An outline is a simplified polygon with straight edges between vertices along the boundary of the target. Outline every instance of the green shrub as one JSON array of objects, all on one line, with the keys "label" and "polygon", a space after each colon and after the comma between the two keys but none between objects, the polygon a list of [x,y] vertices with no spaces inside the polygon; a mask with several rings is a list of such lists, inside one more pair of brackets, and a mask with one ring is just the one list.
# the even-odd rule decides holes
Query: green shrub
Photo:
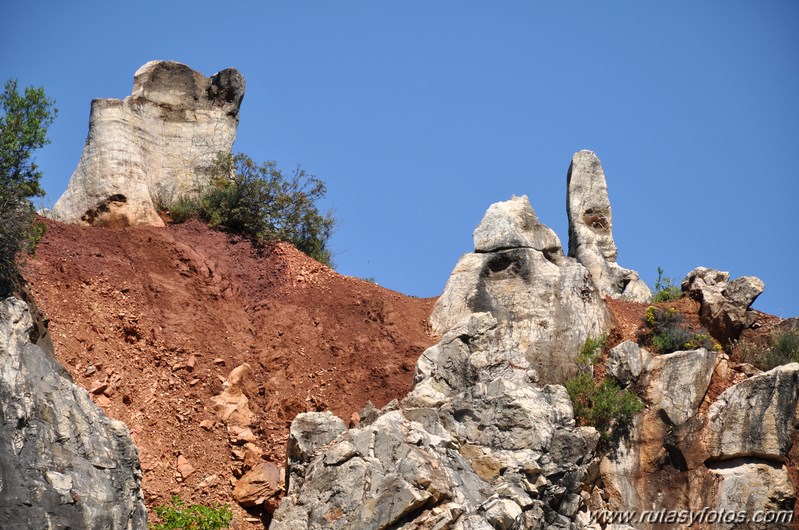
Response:
[{"label": "green shrub", "polygon": [[233,516],[231,509],[227,506],[215,504],[211,506],[195,505],[187,506],[179,496],[173,496],[169,505],[163,505],[155,507],[156,516],[163,522],[152,525],[152,530],[220,530],[229,527]]},{"label": "green shrub", "polygon": [[[335,223],[331,212],[321,213],[316,203],[327,193],[324,183],[316,177],[307,173],[299,166],[288,177],[271,161],[259,165],[246,155],[238,154],[234,156],[221,155],[210,171],[213,176],[211,184],[198,201],[197,210],[200,216],[213,227],[221,227],[231,232],[243,235],[258,243],[283,241],[291,243],[307,255],[327,265],[332,267],[332,255],[327,245]],[[190,212],[194,205],[190,202],[185,205]]]},{"label": "green shrub", "polygon": [[[159,199],[159,209],[167,211],[174,223],[181,223],[197,216],[213,226],[247,237],[257,244],[280,241],[290,242],[307,255],[327,265],[332,267],[332,252],[326,247],[335,223],[331,212],[321,213],[316,203],[327,193],[324,183],[298,166],[291,175],[287,176],[271,161],[259,165],[242,153],[234,156],[220,154],[213,166],[206,168],[211,177],[210,185],[196,194],[197,198],[184,196],[173,201],[168,198]],[[165,190],[163,194],[169,198],[170,194]]]},{"label": "green shrub", "polygon": [[564,385],[572,401],[575,416],[580,424],[594,426],[599,433],[601,442],[607,443],[617,439],[627,432],[635,415],[645,407],[636,394],[630,391],[624,390],[616,382],[609,378],[605,378],[601,383],[597,384],[590,373],[582,373],[566,381]]},{"label": "green shrub", "polygon": [[164,208],[168,213],[171,220],[175,223],[183,223],[191,219],[200,217],[200,200],[193,198],[183,196]]},{"label": "green shrub", "polygon": [[651,346],[657,353],[666,354],[681,350],[691,350],[701,348],[717,351],[722,347],[704,330],[693,329],[683,323],[683,315],[675,308],[660,308],[649,305],[643,318],[644,329],[639,335],[639,341],[643,344]]},{"label": "green shrub", "polygon": [[655,286],[655,291],[652,298],[652,302],[656,303],[674,301],[682,297],[682,291],[680,287],[672,284],[672,279],[668,277],[663,277],[663,271],[661,267],[658,267],[658,277]]},{"label": "green shrub", "polygon": [[601,443],[605,444],[617,439],[627,432],[635,414],[643,409],[643,404],[634,392],[623,390],[614,379],[605,377],[599,384],[593,377],[593,367],[598,363],[607,344],[607,336],[598,338],[588,337],[585,341],[577,358],[577,362],[584,368],[578,375],[566,381],[564,385],[571,399],[575,417],[580,424],[594,426],[600,434]]},{"label": "green shrub", "polygon": [[596,364],[599,360],[606,345],[607,341],[607,336],[597,338],[587,337],[576,360],[580,365],[589,366]]}]

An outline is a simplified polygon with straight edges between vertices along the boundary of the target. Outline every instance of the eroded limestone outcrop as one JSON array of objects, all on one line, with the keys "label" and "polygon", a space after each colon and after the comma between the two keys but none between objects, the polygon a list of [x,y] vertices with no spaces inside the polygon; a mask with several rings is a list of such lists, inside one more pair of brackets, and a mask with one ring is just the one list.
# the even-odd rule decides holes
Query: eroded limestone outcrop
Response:
[{"label": "eroded limestone outcrop", "polygon": [[[792,511],[797,494],[786,463],[795,440],[799,364],[789,364],[735,383],[710,402],[708,398],[711,381],[730,368],[727,357],[702,349],[656,356],[629,341],[612,348],[608,356],[608,372],[630,388],[636,388],[648,406],[637,419],[628,439],[620,442],[611,455],[602,459],[599,480],[590,505],[593,510],[631,510],[639,513],[654,508],[668,510],[724,510],[754,514],[757,510]],[[741,528],[791,528],[787,525],[753,524]],[[695,523],[692,528],[708,529],[729,528],[723,525]],[[651,524],[641,524],[635,528],[660,528]]]},{"label": "eroded limestone outcrop", "polygon": [[612,325],[610,314],[587,269],[575,260],[564,256],[559,238],[551,229],[540,223],[527,197],[523,196],[492,205],[474,233],[475,252],[464,255],[454,269],[441,296],[434,307],[430,320],[433,331],[439,335],[444,335],[470,314],[485,312],[491,313],[498,322],[497,347],[521,351],[546,383],[561,383],[577,371],[576,356],[587,337],[596,337],[606,334]]},{"label": "eroded limestone outcrop", "polygon": [[195,194],[208,180],[208,170],[219,153],[229,153],[236,136],[239,110],[244,93],[245,83],[241,74],[231,67],[208,78],[185,65],[171,61],[150,61],[135,73],[132,94],[124,99],[95,99],[92,103],[88,137],[78,166],[71,178],[67,188],[50,213],[53,218],[63,222],[116,227],[135,225],[164,226],[156,210],[157,202],[169,203],[183,195]]},{"label": "eroded limestone outcrop", "polygon": [[646,303],[653,296],[650,290],[635,271],[623,268],[616,263],[618,251],[613,238],[612,227],[612,213],[605,176],[599,159],[593,151],[583,150],[574,154],[567,176],[567,209],[569,224],[569,256],[574,257],[589,270],[594,281],[603,296],[608,296]]},{"label": "eroded limestone outcrop", "polygon": [[316,528],[448,528],[456,529],[579,528],[588,520],[583,486],[597,469],[594,452],[600,436],[594,428],[576,426],[568,393],[561,385],[539,384],[539,367],[542,381],[561,381],[576,371],[576,357],[586,337],[604,335],[611,327],[611,317],[586,268],[563,254],[558,237],[538,220],[526,196],[492,205],[474,233],[475,251],[461,258],[434,310],[430,321],[442,339],[424,352],[417,362],[413,388],[401,403],[390,404],[380,411],[364,410],[361,424],[347,431],[341,421],[326,413],[300,414],[292,424],[289,452],[288,493],[274,515],[271,529]]},{"label": "eroded limestone outcrop", "polygon": [[682,283],[682,289],[686,294],[700,303],[700,317],[703,323],[715,338],[725,345],[737,339],[745,328],[752,326],[755,321],[755,313],[749,309],[756,299],[764,291],[764,282],[755,276],[744,276],[731,281],[729,273],[703,267],[697,267],[688,274]]},{"label": "eroded limestone outcrop", "polygon": [[44,344],[40,347],[31,341],[30,335],[34,325],[27,304],[13,297],[0,301],[0,520],[3,528],[18,529],[69,528],[115,530],[144,530],[147,526],[147,518],[140,486],[141,475],[136,448],[125,425],[121,422],[109,419],[90,399],[86,391],[76,386]]},{"label": "eroded limestone outcrop", "polygon": [[343,422],[326,413],[301,413],[292,424],[289,452],[289,489],[269,528],[276,530],[300,528],[450,528],[454,529],[579,528],[574,520],[587,519],[581,485],[592,469],[593,453],[600,435],[591,427],[576,427],[569,398],[562,385],[538,386],[536,374],[520,351],[505,350],[496,339],[503,333],[495,318],[486,312],[469,315],[422,355],[417,365],[414,388],[401,404],[390,404],[371,422],[346,431]]}]

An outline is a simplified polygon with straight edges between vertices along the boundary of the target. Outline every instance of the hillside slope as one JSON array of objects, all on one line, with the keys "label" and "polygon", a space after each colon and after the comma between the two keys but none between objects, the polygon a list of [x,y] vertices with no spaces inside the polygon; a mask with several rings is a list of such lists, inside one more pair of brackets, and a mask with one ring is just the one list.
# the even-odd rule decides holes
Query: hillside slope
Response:
[{"label": "hillside slope", "polygon": [[[339,275],[285,244],[262,250],[196,222],[162,228],[139,227],[120,230],[80,227],[44,220],[48,229],[34,256],[23,268],[41,310],[48,316],[57,356],[78,384],[86,387],[108,415],[127,423],[139,448],[147,506],[153,507],[177,493],[196,502],[231,502],[231,480],[241,473],[241,463],[233,460],[225,426],[214,413],[208,400],[221,392],[230,371],[245,362],[251,366],[255,385],[249,406],[256,416],[251,425],[266,460],[282,466],[289,422],[301,411],[330,410],[347,421],[370,400],[378,407],[408,392],[416,359],[433,342],[425,323],[435,300],[408,297],[363,280]],[[180,456],[196,471],[183,477],[176,468]]]}]

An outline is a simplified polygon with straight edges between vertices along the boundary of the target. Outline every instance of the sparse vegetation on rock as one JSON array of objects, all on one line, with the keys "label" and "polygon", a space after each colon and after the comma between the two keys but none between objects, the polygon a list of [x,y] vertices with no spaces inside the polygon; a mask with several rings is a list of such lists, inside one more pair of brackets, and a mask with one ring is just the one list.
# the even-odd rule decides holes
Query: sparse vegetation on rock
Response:
[{"label": "sparse vegetation on rock", "polygon": [[658,277],[655,284],[655,291],[652,297],[652,303],[668,302],[678,300],[682,295],[682,289],[677,285],[673,285],[671,277],[663,277],[663,269],[658,266]]},{"label": "sparse vegetation on rock", "polygon": [[660,308],[652,306],[648,307],[642,320],[645,328],[639,336],[639,340],[644,344],[652,347],[657,353],[666,354],[681,350],[691,350],[701,348],[709,350],[721,350],[720,345],[710,335],[707,331],[693,329],[683,323],[683,315],[675,308]]},{"label": "sparse vegetation on rock", "polygon": [[604,377],[600,383],[595,380],[593,374],[593,366],[599,362],[603,349],[607,342],[606,338],[590,338],[586,339],[577,361],[589,368],[564,383],[572,403],[575,417],[580,424],[593,426],[600,434],[600,441],[607,443],[616,439],[627,431],[635,415],[643,409],[643,403],[634,392],[622,389],[618,382],[609,377]]},{"label": "sparse vegetation on rock", "polygon": [[748,340],[735,341],[734,350],[738,361],[748,363],[763,371],[767,371],[779,366],[794,362],[799,362],[799,333],[795,330],[774,331],[769,338],[768,346]]}]

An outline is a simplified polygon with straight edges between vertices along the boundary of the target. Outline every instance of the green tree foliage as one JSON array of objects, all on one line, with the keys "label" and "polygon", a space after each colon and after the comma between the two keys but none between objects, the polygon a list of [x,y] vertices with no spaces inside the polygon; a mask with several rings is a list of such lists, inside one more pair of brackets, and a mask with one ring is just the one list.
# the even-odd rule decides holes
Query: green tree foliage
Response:
[{"label": "green tree foliage", "polygon": [[229,527],[233,516],[232,512],[227,505],[215,505],[211,506],[197,505],[187,506],[179,496],[173,496],[169,505],[156,506],[154,510],[162,522],[151,526],[153,530],[220,530]]},{"label": "green tree foliage", "polygon": [[332,256],[327,244],[334,226],[332,212],[322,213],[316,204],[326,193],[326,186],[321,180],[298,167],[288,176],[271,161],[259,165],[243,153],[234,156],[221,155],[210,170],[213,176],[210,187],[199,194],[199,199],[179,198],[167,207],[174,222],[182,222],[196,215],[208,222],[210,226],[223,228],[231,232],[244,235],[259,243],[278,241],[290,242],[307,255],[327,265],[332,265]]},{"label": "green tree foliage", "polygon": [[6,295],[12,290],[17,277],[15,258],[18,252],[25,250],[30,251],[42,233],[44,227],[35,225],[35,217],[30,198],[45,195],[40,183],[42,174],[33,160],[33,152],[49,143],[47,132],[57,113],[53,100],[47,97],[42,88],[26,87],[22,93],[18,92],[17,81],[12,79],[5,83],[3,92],[0,96],[0,192],[0,295]]}]

